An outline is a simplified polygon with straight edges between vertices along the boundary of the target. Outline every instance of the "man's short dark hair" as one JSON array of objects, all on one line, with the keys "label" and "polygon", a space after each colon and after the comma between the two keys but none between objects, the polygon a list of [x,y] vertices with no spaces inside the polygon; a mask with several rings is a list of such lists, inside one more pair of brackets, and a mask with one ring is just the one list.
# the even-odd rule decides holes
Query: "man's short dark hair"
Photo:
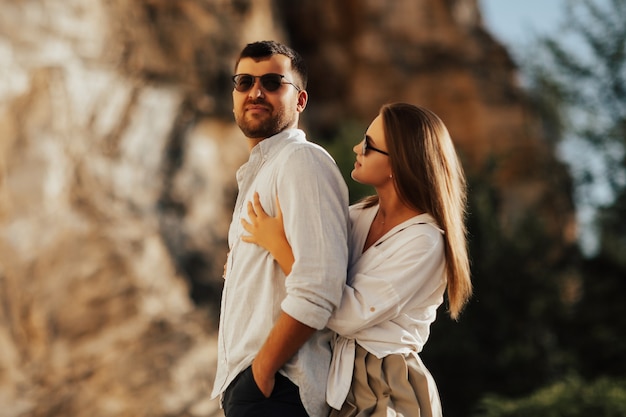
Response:
[{"label": "man's short dark hair", "polygon": [[290,59],[292,68],[299,76],[302,83],[301,88],[306,89],[308,78],[308,71],[304,60],[298,52],[287,46],[274,41],[258,41],[246,45],[241,52],[235,64],[235,70],[242,58],[250,58],[257,59],[264,58],[279,54],[287,57]]}]

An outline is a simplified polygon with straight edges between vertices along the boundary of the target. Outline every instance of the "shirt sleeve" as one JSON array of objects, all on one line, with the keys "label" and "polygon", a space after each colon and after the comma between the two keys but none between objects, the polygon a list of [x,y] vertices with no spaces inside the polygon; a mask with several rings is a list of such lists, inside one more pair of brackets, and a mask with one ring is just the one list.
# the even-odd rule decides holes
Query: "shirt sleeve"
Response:
[{"label": "shirt sleeve", "polygon": [[345,287],[340,305],[329,322],[328,327],[345,337],[350,337],[362,330],[393,319],[407,310],[417,311],[421,308],[426,309],[441,302],[440,290],[445,281],[445,262],[443,248],[443,239],[439,232],[427,225],[418,225],[417,230],[410,227],[398,233],[412,233],[408,240],[405,235],[392,242],[383,242],[379,248],[373,246],[363,255],[371,258],[363,261],[364,267],[354,275],[352,282]]},{"label": "shirt sleeve", "polygon": [[293,151],[282,166],[277,189],[284,218],[285,232],[294,253],[295,262],[289,275],[286,279],[286,296],[281,305],[282,310],[297,320],[313,328],[320,329],[325,327],[331,314],[339,305],[347,271],[348,247],[347,240],[349,223],[348,214],[348,196],[347,187],[335,163],[330,156],[322,150],[312,146],[305,146]]}]

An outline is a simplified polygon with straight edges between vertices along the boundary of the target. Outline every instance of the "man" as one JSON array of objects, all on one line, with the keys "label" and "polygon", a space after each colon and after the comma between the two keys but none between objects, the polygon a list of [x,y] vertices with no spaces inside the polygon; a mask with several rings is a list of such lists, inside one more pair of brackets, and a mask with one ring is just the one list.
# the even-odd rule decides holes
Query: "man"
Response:
[{"label": "man", "polygon": [[[347,188],[334,161],[322,148],[307,141],[304,132],[298,129],[299,116],[305,109],[309,97],[306,91],[307,71],[301,56],[290,48],[272,41],[250,43],[243,49],[235,66],[233,98],[235,120],[248,140],[250,159],[237,172],[239,191],[229,231],[229,254],[225,270],[225,282],[222,299],[218,346],[218,367],[212,396],[222,395],[222,404],[227,417],[252,416],[327,416],[329,409],[325,401],[325,390],[331,356],[329,331],[323,330],[331,314],[340,302],[347,268],[348,200]],[[246,233],[240,220],[247,217],[247,203],[252,201],[255,191],[259,194],[262,205],[270,215],[275,215],[277,200],[284,214],[285,233],[292,247],[296,261],[287,278],[269,253],[255,244],[243,242],[240,238]]]}]

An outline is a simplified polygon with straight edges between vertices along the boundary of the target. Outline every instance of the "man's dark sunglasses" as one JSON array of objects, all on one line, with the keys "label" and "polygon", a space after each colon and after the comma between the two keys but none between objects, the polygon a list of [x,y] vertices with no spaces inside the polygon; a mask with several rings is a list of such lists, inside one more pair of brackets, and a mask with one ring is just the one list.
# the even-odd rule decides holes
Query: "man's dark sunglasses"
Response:
[{"label": "man's dark sunglasses", "polygon": [[389,156],[389,153],[380,149],[376,148],[369,144],[367,135],[363,140],[362,145],[362,155],[366,155],[366,151],[370,150]]},{"label": "man's dark sunglasses", "polygon": [[234,83],[234,88],[239,92],[247,92],[254,86],[256,78],[259,78],[263,89],[269,92],[277,91],[283,84],[289,84],[295,87],[299,92],[301,89],[293,83],[283,79],[286,77],[280,74],[273,73],[269,73],[261,76],[254,76],[250,74],[238,74],[233,76],[232,79]]}]

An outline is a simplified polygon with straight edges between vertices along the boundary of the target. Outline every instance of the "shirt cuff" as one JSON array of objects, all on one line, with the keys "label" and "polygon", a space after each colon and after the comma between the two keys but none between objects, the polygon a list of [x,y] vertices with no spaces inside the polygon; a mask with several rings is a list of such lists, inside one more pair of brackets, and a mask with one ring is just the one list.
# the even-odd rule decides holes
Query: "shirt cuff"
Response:
[{"label": "shirt cuff", "polygon": [[281,304],[281,309],[287,314],[298,321],[310,327],[320,330],[326,327],[326,325],[330,317],[331,312],[305,299],[299,298],[292,296],[287,296]]}]

